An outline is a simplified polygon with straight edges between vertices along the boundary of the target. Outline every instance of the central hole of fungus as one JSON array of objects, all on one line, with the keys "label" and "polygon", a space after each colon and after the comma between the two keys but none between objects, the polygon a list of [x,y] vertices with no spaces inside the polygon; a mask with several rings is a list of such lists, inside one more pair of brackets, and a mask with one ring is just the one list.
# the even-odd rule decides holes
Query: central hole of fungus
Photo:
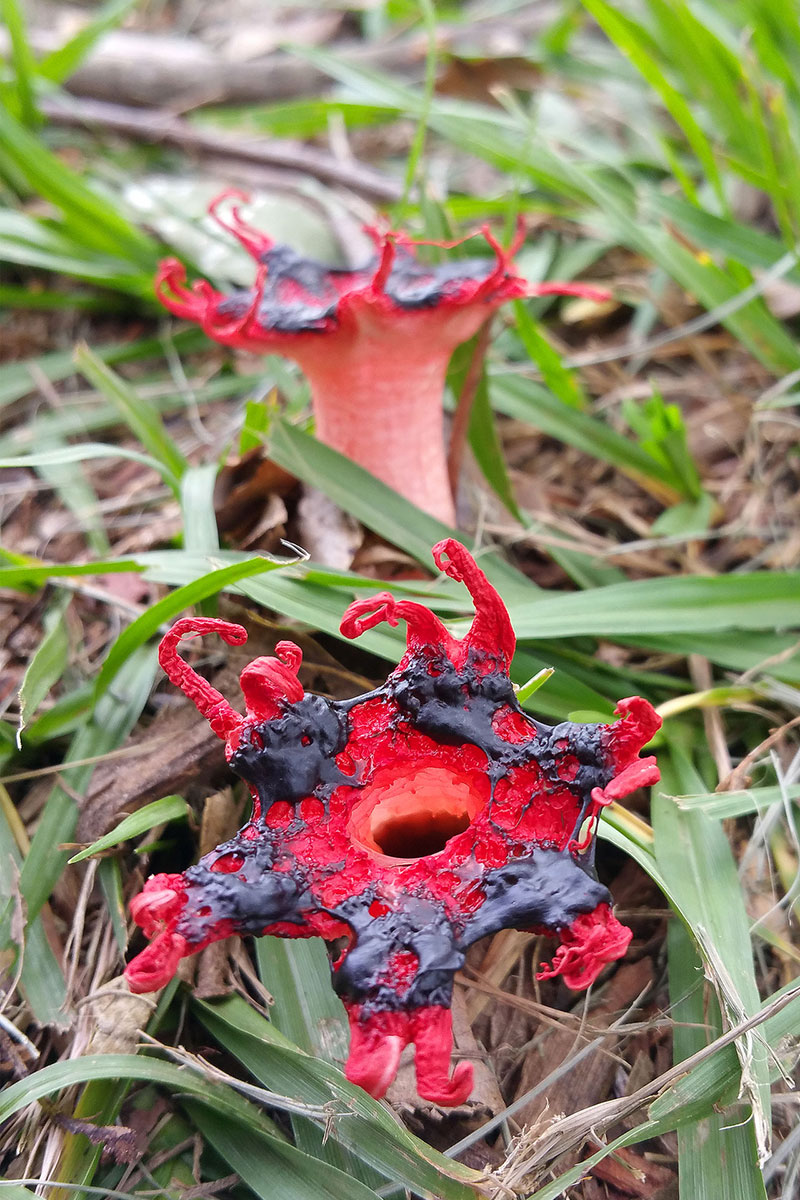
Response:
[{"label": "central hole of fungus", "polygon": [[444,850],[449,840],[467,829],[488,798],[487,781],[474,773],[460,774],[445,766],[427,766],[408,774],[377,776],[365,789],[359,802],[354,808],[351,821],[351,833],[354,839],[367,848],[388,857],[408,861],[438,853]]}]

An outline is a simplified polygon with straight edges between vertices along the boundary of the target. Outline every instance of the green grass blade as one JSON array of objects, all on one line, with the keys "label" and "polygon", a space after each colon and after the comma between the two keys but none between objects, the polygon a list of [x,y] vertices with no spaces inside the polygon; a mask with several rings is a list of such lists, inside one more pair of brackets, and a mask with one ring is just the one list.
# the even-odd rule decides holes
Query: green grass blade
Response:
[{"label": "green grass blade", "polygon": [[610,38],[630,60],[649,85],[660,97],[665,107],[682,131],[702,166],[721,206],[725,207],[725,195],[713,150],[684,97],[668,80],[654,57],[649,51],[649,41],[640,25],[603,0],[581,0],[584,5]]},{"label": "green grass blade", "polygon": [[[55,492],[63,504],[73,515],[77,527],[85,538],[92,555],[102,556],[110,551],[110,543],[99,510],[98,496],[81,462],[61,463],[55,462],[37,467],[37,473]],[[61,437],[44,432],[37,418],[31,424],[32,435],[39,454],[51,449],[58,452],[70,449]]]},{"label": "green grass blade", "polygon": [[[509,512],[521,523],[525,523],[514,498],[489,398],[485,365],[481,363],[480,376],[473,399],[468,428],[468,439],[475,458],[486,480]],[[469,373],[478,342],[477,336],[455,350],[448,373],[448,383],[454,395],[460,397]]]},{"label": "green grass blade", "polygon": [[486,377],[484,372],[475,396],[470,418],[468,436],[470,445],[484,477],[508,511],[523,524],[527,523],[516,503],[506,466],[501,443],[498,436],[493,413],[489,399]]},{"label": "green grass blade", "polygon": [[[54,351],[24,360],[0,365],[0,408],[12,403],[35,390],[36,384],[32,369],[37,373],[41,372],[51,382],[60,382],[75,374],[74,351]],[[111,343],[95,349],[93,354],[108,365],[113,365],[156,358],[163,359],[165,351],[164,341],[156,337],[148,337],[129,342]],[[176,351],[188,353],[202,346],[207,346],[207,340],[200,329],[188,327],[177,332],[173,340]]]},{"label": "green grass blade", "polygon": [[10,113],[0,108],[0,146],[17,171],[25,177],[31,190],[63,211],[66,226],[87,246],[119,258],[128,256],[131,267],[152,273],[157,266],[158,256],[156,244],[121,216],[113,204],[97,193],[12,117]]},{"label": "green grass blade", "polygon": [[[674,894],[679,898],[680,908],[703,957],[704,966],[729,1025],[736,1025],[759,1010],[760,1001],[750,941],[750,924],[729,842],[719,822],[709,819],[699,810],[683,810],[660,792],[653,799],[652,809],[656,859]],[[765,1161],[770,1134],[769,1062],[761,1034],[741,1038],[735,1045],[742,1069],[742,1092],[752,1104],[759,1160]],[[677,769],[666,758],[662,763],[662,775],[668,787],[677,782],[694,784],[694,779],[681,768],[679,757]]]},{"label": "green grass blade", "polygon": [[117,945],[123,955],[127,947],[127,916],[120,863],[114,858],[101,859],[98,868],[98,882],[102,892]]},{"label": "green grass blade", "polygon": [[343,117],[347,130],[372,125],[383,124],[395,119],[398,110],[390,107],[358,103],[338,97],[332,98],[306,98],[267,105],[227,106],[223,108],[205,107],[193,114],[194,120],[203,124],[239,130],[244,126],[277,138],[288,137],[296,139],[311,138],[328,132],[332,115]]},{"label": "green grass blade", "polygon": [[91,351],[87,345],[80,345],[75,352],[75,361],[82,374],[116,407],[123,421],[137,437],[149,454],[161,464],[166,478],[173,480],[180,480],[187,467],[186,459],[166,430],[159,414],[154,407],[137,395],[134,389]]},{"label": "green grass blade", "polygon": [[66,446],[33,454],[0,459],[0,469],[27,467],[34,469],[61,466],[86,460],[119,457],[142,464],[158,472],[169,486],[176,492],[179,488],[178,478],[170,473],[161,461],[147,454],[114,445],[99,443],[85,443],[81,445]]},{"label": "green grass blade", "polygon": [[[72,437],[85,437],[89,434],[120,427],[121,423],[117,409],[92,391],[72,394],[69,408],[38,414],[35,426],[43,436],[65,440]],[[261,377],[221,376],[193,388],[194,398],[199,405],[244,395]],[[147,384],[147,398],[162,416],[184,412],[191,402],[185,393],[174,391],[168,383]],[[9,429],[5,435],[0,435],[0,456],[24,452],[36,446],[33,424]]]},{"label": "green grass blade", "polygon": [[669,636],[647,635],[640,639],[634,635],[624,637],[626,644],[680,655],[699,654],[728,669],[737,672],[753,672],[756,679],[773,677],[800,686],[800,649],[797,636],[790,632],[785,634],[750,631],[746,640],[732,632],[717,633],[712,630],[703,630],[702,635],[672,631]]},{"label": "green grass blade", "polygon": [[184,544],[187,550],[197,552],[212,552],[219,548],[219,538],[214,503],[214,491],[217,474],[217,463],[211,463],[198,466],[188,466],[185,471],[181,480],[180,497],[183,522]]},{"label": "green grass blade", "polygon": [[622,411],[628,424],[637,437],[642,448],[654,459],[661,462],[670,473],[680,493],[688,500],[697,501],[702,495],[702,488],[698,471],[689,451],[686,428],[680,408],[674,403],[667,404],[656,389],[647,400],[638,403],[632,400],[623,404]]},{"label": "green grass blade", "polygon": [[521,301],[515,301],[513,306],[517,332],[532,362],[536,364],[540,371],[545,384],[555,396],[566,406],[581,411],[587,411],[590,407],[589,400],[576,373],[565,367],[561,357],[547,339],[541,327]]},{"label": "green grass blade", "polygon": [[800,801],[800,784],[782,786],[775,785],[725,792],[704,793],[670,797],[682,811],[699,809],[707,818],[721,820],[762,813],[775,805],[784,805],[786,799],[793,802]]},{"label": "green grass blade", "polygon": [[[271,1023],[292,1042],[307,1053],[340,1066],[346,1058],[349,1038],[344,1008],[331,987],[330,965],[324,944],[318,939],[290,941],[273,937],[256,939],[256,957],[260,978],[275,1000],[270,1012]],[[291,1121],[297,1146],[372,1188],[378,1186],[385,1180],[334,1139],[326,1139],[318,1126],[305,1118],[295,1117]]]},{"label": "green grass blade", "polygon": [[62,83],[75,72],[105,33],[119,26],[127,14],[135,8],[137,0],[107,0],[93,17],[72,37],[60,47],[43,57],[38,66],[39,74],[54,83]]},{"label": "green grass blade", "polygon": [[[540,687],[530,705],[530,712],[550,716],[560,720],[568,719],[569,714],[579,709],[596,711],[611,717],[616,701],[579,677],[569,673],[569,668],[557,666],[555,673],[547,679],[544,687]],[[527,648],[518,648],[512,664],[512,678],[514,682],[523,685],[543,671],[550,670],[553,664],[549,659],[549,652],[545,651],[541,656],[530,653]],[[527,701],[520,701],[526,706]]]},{"label": "green grass blade", "polygon": [[[284,421],[276,420],[271,425],[269,447],[271,456],[280,465],[304,481],[323,490],[338,505],[355,516],[367,526],[430,568],[432,564],[430,548],[444,537],[455,536],[468,543],[463,536],[422,511],[345,457]],[[532,584],[496,555],[482,555],[479,563],[496,585],[504,589],[504,596],[510,590],[531,595]]]},{"label": "green grass blade", "polygon": [[0,14],[9,33],[11,44],[11,64],[14,70],[15,85],[3,85],[8,95],[13,95],[16,101],[18,114],[25,125],[32,127],[38,124],[41,119],[36,106],[35,99],[37,65],[30,48],[23,11],[16,0],[0,0]]},{"label": "green grass blade", "polygon": [[533,603],[518,605],[513,599],[508,606],[519,640],[585,635],[645,637],[647,633],[719,633],[725,630],[752,630],[795,629],[800,623],[800,612],[797,601],[800,594],[800,572],[755,572],[726,576],[680,576],[664,579],[653,579],[616,584],[586,592],[543,596],[540,592]]},{"label": "green grass blade", "polygon": [[268,1117],[229,1087],[209,1078],[200,1070],[188,1065],[180,1066],[145,1055],[111,1054],[107,1055],[87,1055],[78,1059],[50,1064],[28,1077],[5,1088],[0,1096],[0,1121],[6,1120],[31,1103],[75,1085],[93,1080],[137,1080],[164,1085],[179,1093],[190,1093],[208,1104],[218,1106],[221,1112],[238,1120],[247,1132],[271,1134],[284,1140]]},{"label": "green grass blade", "polygon": [[260,977],[276,1002],[270,1012],[271,1023],[292,1042],[307,1053],[332,1063],[343,1062],[347,1054],[348,1037],[347,1024],[343,1007],[331,986],[329,960],[323,944],[318,938],[291,942],[267,936],[256,940],[256,959]]},{"label": "green grass blade", "polygon": [[[680,1192],[697,1200],[766,1200],[766,1193],[759,1166],[752,1123],[743,1112],[737,1122],[731,1113],[715,1113],[698,1121],[682,1124],[678,1131]],[[705,996],[703,968],[685,926],[673,921],[668,931],[669,982],[672,1005],[674,1058],[678,1063],[699,1050],[722,1032],[718,1004]]]},{"label": "green grass blade", "polygon": [[[69,1020],[63,1009],[66,999],[66,985],[62,969],[49,943],[41,917],[27,920],[24,931],[23,956],[19,987],[36,1020],[42,1026],[68,1026]],[[18,876],[22,863],[21,853],[6,813],[13,808],[11,798],[0,784],[0,860],[4,867],[0,872],[0,909],[8,903],[17,904],[16,893]]]},{"label": "green grass blade", "polygon": [[290,1144],[253,1130],[243,1139],[241,1123],[214,1110],[207,1104],[202,1106],[190,1100],[185,1106],[205,1139],[228,1163],[239,1177],[262,1200],[337,1200],[379,1200],[375,1192],[330,1164],[303,1152]]},{"label": "green grass blade", "polygon": [[62,593],[50,607],[45,615],[43,623],[45,633],[26,669],[19,691],[19,706],[20,714],[16,745],[21,748],[22,734],[33,714],[62,675],[69,659],[69,641],[64,616],[71,599],[70,593]]},{"label": "green grass blade", "polygon": [[[52,578],[113,573],[134,572],[140,569],[139,563],[133,559],[110,559],[79,563],[47,563],[31,558],[24,562],[13,561],[12,565],[0,566],[0,586],[25,590],[38,587],[48,582]],[[0,468],[5,464],[0,460]],[[5,555],[11,552],[3,551]]]},{"label": "green grass blade", "polygon": [[[62,775],[66,787],[57,784],[50,793],[22,868],[19,886],[26,904],[29,921],[33,920],[47,899],[65,866],[70,853],[57,848],[73,838],[78,812],[74,795],[84,793],[91,777],[93,765],[70,767],[70,762],[100,756],[119,746],[139,718],[152,686],[156,669],[156,654],[149,648],[142,648],[132,656],[117,675],[114,689],[100,698],[90,719],[75,733],[66,756]],[[0,924],[0,943],[9,944],[8,911]]]},{"label": "green grass blade", "polygon": [[75,864],[93,855],[137,837],[158,825],[186,817],[190,811],[189,806],[181,796],[169,795],[146,805],[126,817],[112,830],[86,848],[68,859],[67,865]]},{"label": "green grass blade", "polygon": [[680,482],[669,467],[632,441],[591,415],[566,404],[539,384],[520,376],[493,372],[490,377],[490,392],[493,406],[503,414],[528,423],[544,433],[612,465],[640,482],[656,484],[659,495],[673,502],[681,497]]},{"label": "green grass blade", "polygon": [[323,490],[335,503],[361,520],[371,528],[427,565],[431,564],[430,547],[453,532],[445,525],[422,511],[364,470],[294,426],[275,418],[270,425],[269,453],[279,465],[302,480]]},{"label": "green grass blade", "polygon": [[193,605],[214,595],[243,579],[275,569],[285,564],[263,557],[249,558],[209,572],[164,597],[129,625],[117,638],[108,654],[97,679],[95,693],[97,697],[102,696],[130,656],[156,633],[163,624]]}]

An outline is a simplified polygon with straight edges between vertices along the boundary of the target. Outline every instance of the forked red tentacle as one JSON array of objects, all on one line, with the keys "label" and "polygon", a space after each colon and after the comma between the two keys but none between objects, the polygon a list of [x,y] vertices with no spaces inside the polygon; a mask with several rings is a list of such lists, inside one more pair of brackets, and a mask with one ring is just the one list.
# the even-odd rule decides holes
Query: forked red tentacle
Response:
[{"label": "forked red tentacle", "polygon": [[512,247],[506,251],[494,236],[489,225],[485,224],[479,230],[495,254],[496,260],[494,268],[481,283],[475,294],[475,299],[480,299],[495,292],[498,287],[510,274],[512,278],[517,278],[512,272],[512,265],[511,260],[515,251]]},{"label": "forked red tentacle", "polygon": [[[649,743],[662,724],[662,720],[649,702],[641,697],[636,696],[621,699],[614,712],[622,718],[609,726],[606,743],[607,749],[616,767],[622,768],[634,761],[642,748]],[[642,760],[650,763],[655,760]]]},{"label": "forked red tentacle", "polygon": [[186,893],[186,885],[182,875],[161,873],[148,879],[142,892],[131,900],[130,909],[133,919],[142,929],[146,936],[151,937],[164,928],[173,929],[185,903]]},{"label": "forked red tentacle", "polygon": [[252,297],[245,312],[228,319],[220,315],[219,308],[220,297],[207,282],[203,281],[195,285],[195,289],[203,295],[206,306],[197,318],[204,332],[210,337],[225,344],[236,345],[241,340],[242,344],[248,343],[248,339],[251,335],[257,337],[260,332],[257,328],[253,332],[253,327],[257,320],[267,275],[267,266],[259,265]]},{"label": "forked red tentacle", "polygon": [[164,987],[173,977],[180,961],[189,951],[189,944],[181,934],[164,930],[147,946],[125,970],[125,977],[132,992],[137,994],[152,992]]},{"label": "forked red tentacle", "polygon": [[219,211],[220,205],[227,200],[235,199],[247,204],[252,199],[248,194],[238,189],[227,189],[213,200],[209,205],[208,212],[221,227],[234,236],[253,258],[258,259],[274,245],[274,240],[264,233],[250,226],[241,215],[240,207],[236,204],[231,207],[231,221],[226,221]]},{"label": "forked red tentacle", "polygon": [[246,666],[239,677],[247,708],[247,717],[260,722],[278,716],[286,703],[296,703],[303,699],[304,689],[296,674],[302,662],[302,650],[295,644],[285,640],[276,645],[277,657],[259,657]]},{"label": "forked red tentacle", "polygon": [[396,235],[389,230],[376,244],[379,249],[379,259],[377,267],[371,281],[371,286],[374,291],[381,294],[385,291],[385,287],[391,273],[396,255]]},{"label": "forked red tentacle", "polygon": [[660,779],[660,773],[655,756],[642,759],[636,759],[627,766],[603,788],[596,787],[591,790],[591,801],[581,824],[588,821],[586,832],[581,842],[573,840],[569,844],[569,848],[572,853],[581,853],[587,849],[594,839],[596,822],[601,809],[616,801],[625,798],[640,787],[654,786]]},{"label": "forked red tentacle", "polygon": [[396,601],[392,593],[382,592],[370,597],[353,601],[345,611],[340,624],[340,633],[353,641],[366,631],[384,622],[395,627],[398,623],[396,612]]},{"label": "forked red tentacle", "polygon": [[131,915],[147,937],[155,939],[126,967],[125,976],[132,992],[137,993],[150,992],[166,985],[173,976],[180,960],[189,950],[187,940],[174,929],[186,901],[186,886],[182,875],[160,874],[150,878],[146,883],[143,891],[130,902]]},{"label": "forked red tentacle", "polygon": [[604,788],[596,787],[592,789],[590,803],[581,820],[581,826],[586,825],[586,831],[582,840],[573,839],[569,844],[570,853],[583,853],[591,844],[595,836],[597,819],[602,808],[629,795],[640,787],[651,786],[659,782],[660,774],[655,757],[639,758],[639,752],[651,739],[660,727],[663,721],[648,702],[639,696],[620,700],[615,711],[621,719],[606,727],[605,748],[617,772]]},{"label": "forked red tentacle", "polygon": [[275,651],[277,658],[291,670],[296,675],[302,663],[303,653],[300,647],[295,643],[288,640],[282,640],[276,643]]},{"label": "forked red tentacle", "polygon": [[454,539],[448,538],[435,545],[432,552],[437,567],[455,580],[465,584],[474,602],[475,615],[471,628],[463,641],[468,648],[477,649],[500,660],[507,666],[513,657],[516,641],[515,636],[507,610],[497,591],[490,583],[466,548]]},{"label": "forked red tentacle", "polygon": [[205,306],[197,289],[186,286],[186,270],[183,264],[174,258],[168,258],[160,262],[154,282],[155,295],[165,307],[175,315],[184,319],[200,321]]},{"label": "forked red tentacle", "polygon": [[208,681],[204,679],[179,656],[177,648],[181,638],[216,633],[229,645],[243,645],[247,640],[247,634],[242,626],[213,618],[192,617],[178,620],[163,638],[160,644],[158,655],[160,664],[171,681],[180,688],[209,722],[214,733],[224,741],[242,724],[242,718],[222,695]]},{"label": "forked red tentacle", "polygon": [[524,216],[520,213],[517,217],[514,236],[508,249],[507,255],[510,262],[524,245],[527,234],[527,230]]},{"label": "forked red tentacle", "polygon": [[340,630],[345,637],[355,639],[367,630],[385,622],[396,627],[401,619],[407,623],[407,646],[411,650],[449,649],[455,642],[443,624],[430,610],[412,601],[398,600],[390,593],[384,591],[374,596],[354,601],[347,609],[340,625]]},{"label": "forked red tentacle", "polygon": [[253,330],[253,326],[258,324],[258,316],[263,300],[268,272],[266,264],[260,264],[257,270],[253,293],[253,298],[241,322],[237,332],[248,337]]}]

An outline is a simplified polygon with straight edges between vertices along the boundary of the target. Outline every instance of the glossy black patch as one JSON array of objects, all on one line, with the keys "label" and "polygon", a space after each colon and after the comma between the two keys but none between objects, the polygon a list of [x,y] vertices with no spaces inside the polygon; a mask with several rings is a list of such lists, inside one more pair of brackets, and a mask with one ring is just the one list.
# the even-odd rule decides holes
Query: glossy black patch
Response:
[{"label": "glossy black patch", "polygon": [[333,757],[345,748],[347,736],[347,716],[340,706],[310,693],[297,703],[287,705],[285,716],[256,725],[245,726],[237,749],[231,760],[231,767],[258,792],[263,814],[272,803],[282,800],[294,803],[310,795],[323,796],[329,794],[333,787],[354,781],[338,769]]}]

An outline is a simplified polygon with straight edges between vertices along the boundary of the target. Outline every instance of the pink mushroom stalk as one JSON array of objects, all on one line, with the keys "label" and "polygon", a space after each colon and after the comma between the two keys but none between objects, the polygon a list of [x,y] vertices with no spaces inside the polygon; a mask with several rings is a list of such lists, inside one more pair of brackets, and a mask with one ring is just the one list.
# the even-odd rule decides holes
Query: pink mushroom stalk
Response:
[{"label": "pink mushroom stalk", "polygon": [[553,283],[531,285],[515,273],[512,259],[525,237],[521,229],[511,249],[503,250],[486,225],[480,230],[495,258],[461,259],[430,266],[415,257],[414,246],[429,245],[451,248],[462,243],[416,242],[401,232],[367,229],[376,246],[376,257],[359,269],[332,268],[303,257],[247,225],[235,203],[227,221],[219,212],[224,199],[247,200],[240,192],[227,191],[213,202],[209,211],[238,240],[258,264],[254,287],[225,296],[202,279],[189,289],[184,266],[174,258],[162,261],[156,279],[156,296],[174,315],[197,322],[212,339],[242,350],[280,354],[299,364],[310,383],[318,439],[358,464],[431,515],[453,526],[455,509],[448,477],[442,402],[448,363],[456,347],[473,336],[492,312],[509,299],[556,294],[608,299],[608,292],[580,285]]}]

